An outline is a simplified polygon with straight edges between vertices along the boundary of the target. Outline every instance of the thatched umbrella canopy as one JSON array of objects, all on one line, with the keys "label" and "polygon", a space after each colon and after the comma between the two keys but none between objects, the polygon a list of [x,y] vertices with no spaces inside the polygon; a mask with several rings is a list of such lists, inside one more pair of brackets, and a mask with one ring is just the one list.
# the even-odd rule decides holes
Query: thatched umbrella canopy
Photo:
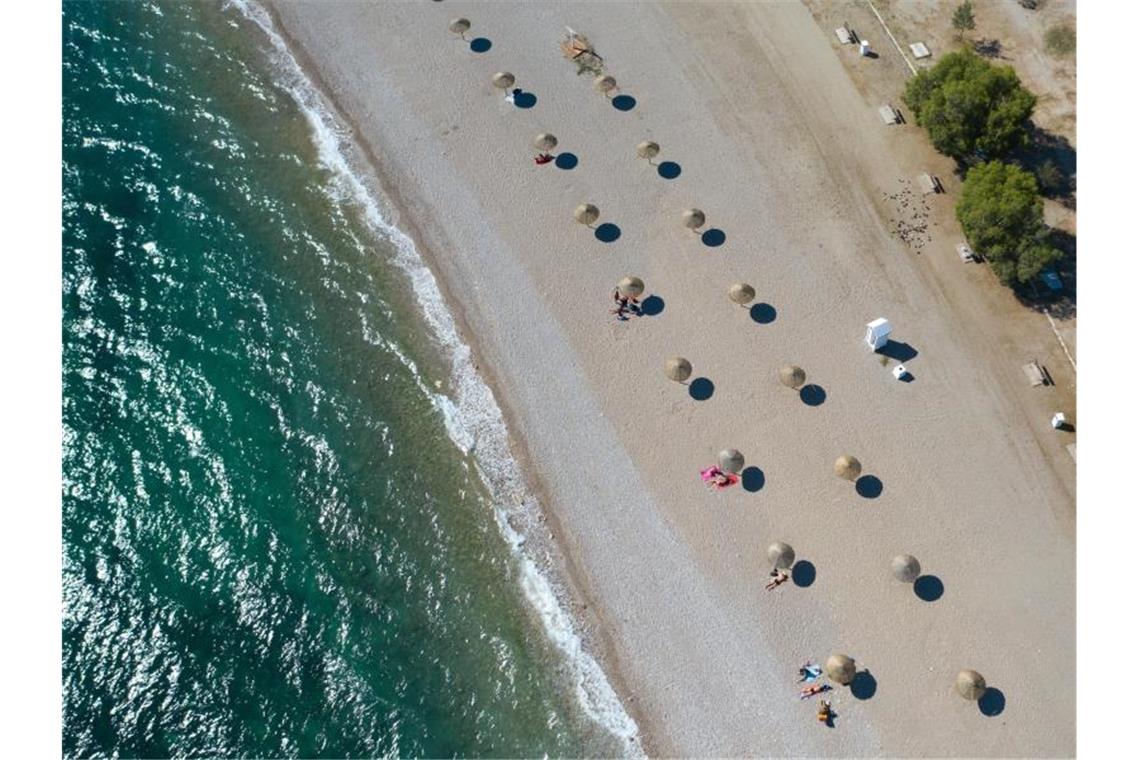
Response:
[{"label": "thatched umbrella canopy", "polygon": [[730,300],[739,305],[744,306],[751,302],[755,297],[756,293],[755,289],[750,285],[745,283],[735,283],[729,287],[728,293]]},{"label": "thatched umbrella canopy", "polygon": [[491,80],[494,87],[502,90],[506,90],[512,87],[516,81],[514,75],[509,72],[498,72],[493,75]]},{"label": "thatched umbrella canopy", "polygon": [[967,669],[959,672],[956,678],[955,687],[958,693],[965,699],[974,701],[978,700],[983,696],[987,689],[985,680],[977,671]]},{"label": "thatched umbrella canopy", "polygon": [[612,76],[603,74],[596,77],[594,81],[595,88],[600,92],[608,96],[608,93],[617,87],[616,79]]},{"label": "thatched umbrella canopy", "polygon": [[682,216],[683,222],[686,227],[695,231],[705,224],[706,219],[703,211],[694,208],[685,211]]},{"label": "thatched umbrella canopy", "polygon": [[791,567],[795,560],[795,550],[789,545],[782,542],[774,542],[767,549],[767,556],[768,560],[773,566],[783,569],[787,569]]},{"label": "thatched umbrella canopy", "polygon": [[471,26],[471,22],[465,18],[456,18],[451,20],[448,27],[449,31],[462,37],[464,36]]},{"label": "thatched umbrella canopy", "polygon": [[779,379],[781,383],[787,387],[794,389],[800,388],[806,380],[806,374],[802,368],[794,365],[786,365],[779,370]]},{"label": "thatched umbrella canopy", "polygon": [[856,668],[854,660],[846,655],[840,654],[832,654],[827,660],[825,664],[825,671],[830,679],[842,685],[850,684],[855,679]]},{"label": "thatched umbrella canopy", "polygon": [[574,212],[574,218],[580,223],[589,226],[595,223],[599,217],[600,213],[598,207],[592,204],[584,203],[577,206]]},{"label": "thatched umbrella canopy", "polygon": [[638,157],[650,161],[658,155],[660,151],[660,147],[658,143],[651,141],[643,141],[637,145],[636,150]]},{"label": "thatched umbrella canopy", "polygon": [[744,466],[745,460],[743,454],[738,450],[729,448],[721,451],[718,456],[718,465],[722,470],[736,474],[740,473]]},{"label": "thatched umbrella canopy", "polygon": [[842,455],[834,462],[834,471],[836,475],[847,480],[854,481],[858,479],[861,473],[861,464],[858,459],[850,455]]},{"label": "thatched umbrella canopy", "polygon": [[550,133],[539,133],[534,139],[533,144],[539,151],[549,151],[554,149],[558,145],[558,140],[556,136]]},{"label": "thatched umbrella canopy", "polygon": [[644,292],[645,287],[644,283],[639,277],[627,276],[618,283],[617,288],[622,295],[637,298]]},{"label": "thatched umbrella canopy", "polygon": [[919,561],[911,555],[906,554],[902,554],[893,558],[891,565],[891,571],[895,578],[900,581],[906,583],[914,583],[921,573],[921,567]]},{"label": "thatched umbrella canopy", "polygon": [[665,373],[668,378],[679,383],[684,383],[692,373],[692,365],[688,360],[681,357],[672,357],[665,362]]}]

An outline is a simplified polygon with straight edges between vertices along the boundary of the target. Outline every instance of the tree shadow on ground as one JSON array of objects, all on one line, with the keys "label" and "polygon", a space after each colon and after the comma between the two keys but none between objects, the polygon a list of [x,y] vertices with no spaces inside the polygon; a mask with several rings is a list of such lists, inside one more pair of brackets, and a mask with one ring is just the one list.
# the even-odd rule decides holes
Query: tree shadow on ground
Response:
[{"label": "tree shadow on ground", "polygon": [[973,48],[976,53],[985,58],[1009,60],[1001,54],[1003,50],[1001,41],[997,39],[984,38],[973,41]]},{"label": "tree shadow on ground", "polygon": [[1033,173],[1038,178],[1041,194],[1046,197],[1054,199],[1069,209],[1076,210],[1076,181],[1077,161],[1075,148],[1066,137],[1048,131],[1035,124],[1031,124],[1029,131],[1029,141],[1027,145],[1013,152],[1010,157],[1025,169]]},{"label": "tree shadow on ground", "polygon": [[1068,320],[1076,315],[1077,276],[1076,237],[1067,231],[1056,228],[1050,228],[1046,241],[1062,253],[1062,257],[1051,266],[1061,279],[1062,288],[1058,291],[1049,290],[1037,277],[1027,283],[1016,283],[1011,286],[1012,291],[1022,305],[1047,313],[1055,320]]}]

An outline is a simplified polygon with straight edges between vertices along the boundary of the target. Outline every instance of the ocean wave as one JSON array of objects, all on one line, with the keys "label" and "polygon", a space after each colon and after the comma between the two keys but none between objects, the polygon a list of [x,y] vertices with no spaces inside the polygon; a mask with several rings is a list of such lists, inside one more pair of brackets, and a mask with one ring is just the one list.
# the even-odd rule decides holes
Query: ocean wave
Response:
[{"label": "ocean wave", "polygon": [[[377,196],[354,169],[348,156],[357,154],[349,131],[341,126],[321,94],[305,74],[285,43],[268,12],[253,0],[230,0],[229,4],[264,32],[273,48],[272,61],[279,75],[278,85],[293,98],[308,121],[319,162],[332,174],[330,191],[334,200],[355,204],[378,237],[391,243],[397,251],[394,263],[407,275],[425,321],[450,360],[450,395],[432,392],[414,372],[421,388],[442,415],[450,438],[461,451],[473,455],[478,473],[491,494],[497,526],[517,559],[522,592],[537,614],[545,633],[570,664],[577,697],[584,712],[596,723],[625,742],[627,755],[642,755],[637,726],[627,712],[595,658],[586,649],[551,580],[525,548],[525,530],[518,530],[517,525],[537,527],[541,515],[536,499],[527,492],[521,468],[511,454],[506,423],[488,385],[481,380],[472,360],[471,349],[462,339],[434,277],[409,237],[386,219]],[[394,352],[414,371],[409,359],[398,351]]]}]

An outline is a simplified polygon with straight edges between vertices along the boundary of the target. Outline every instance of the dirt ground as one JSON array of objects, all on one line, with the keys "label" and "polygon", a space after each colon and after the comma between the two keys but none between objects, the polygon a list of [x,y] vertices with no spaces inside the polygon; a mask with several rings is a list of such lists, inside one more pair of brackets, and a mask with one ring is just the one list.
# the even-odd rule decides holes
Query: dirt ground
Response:
[{"label": "dirt ground", "polygon": [[[929,259],[934,277],[950,298],[966,308],[985,308],[1000,322],[1011,371],[1019,372],[1022,364],[1035,360],[1045,367],[1054,385],[1030,388],[1026,381],[1022,399],[1025,412],[1033,417],[1043,451],[1061,459],[1076,455],[1066,447],[1075,442],[1075,432],[1051,432],[1047,423],[1053,412],[1062,411],[1071,422],[1076,419],[1075,127],[1075,56],[1056,58],[1045,52],[1044,33],[1057,22],[1075,24],[1074,0],[1043,0],[1035,11],[1023,8],[1014,0],[988,0],[973,3],[977,29],[966,34],[966,42],[989,41],[988,56],[997,63],[1013,66],[1024,84],[1039,97],[1033,122],[1063,157],[1056,163],[1072,175],[1073,194],[1060,200],[1045,198],[1045,221],[1057,231],[1057,244],[1073,254],[1058,269],[1066,287],[1060,296],[1048,301],[1023,301],[1001,284],[984,264],[960,264],[953,247],[964,239],[953,210],[962,185],[953,160],[936,152],[901,100],[901,94],[912,72],[866,0],[803,0],[871,110],[887,103],[902,112],[902,124],[888,128],[901,163],[913,169],[910,177],[899,178],[897,186],[880,188],[878,210],[894,234],[908,244],[915,254]],[[874,5],[916,69],[932,66],[942,54],[957,48],[950,18],[957,3],[952,0],[876,0]],[[873,57],[860,57],[856,45],[841,45],[834,30],[845,25],[872,46]],[[924,171],[938,178],[945,193],[923,197],[914,178]],[[930,58],[914,60],[908,45],[923,41],[930,50]]]}]

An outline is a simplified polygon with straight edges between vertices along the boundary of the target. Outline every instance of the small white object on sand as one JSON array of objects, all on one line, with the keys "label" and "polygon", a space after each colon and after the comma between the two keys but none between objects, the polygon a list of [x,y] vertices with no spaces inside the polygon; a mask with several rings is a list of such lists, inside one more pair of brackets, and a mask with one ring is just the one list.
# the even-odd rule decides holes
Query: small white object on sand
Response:
[{"label": "small white object on sand", "polygon": [[901,380],[905,378],[909,373],[909,372],[905,365],[899,364],[892,371],[895,378]]},{"label": "small white object on sand", "polygon": [[872,351],[877,350],[887,343],[892,327],[889,321],[885,318],[878,318],[867,324],[866,327],[865,341]]},{"label": "small white object on sand", "polygon": [[849,29],[845,26],[836,29],[835,32],[841,44],[849,44],[855,42],[854,37]]},{"label": "small white object on sand", "polygon": [[1065,415],[1061,412],[1056,412],[1053,416],[1051,420],[1052,427],[1055,429],[1061,429],[1065,425],[1066,421]]},{"label": "small white object on sand", "polygon": [[868,56],[872,53],[869,41],[864,40],[859,41],[860,56]]},{"label": "small white object on sand", "polygon": [[916,42],[909,45],[911,51],[915,58],[919,59],[923,58],[930,57],[931,53],[927,47],[923,42]]},{"label": "small white object on sand", "polygon": [[885,124],[890,125],[897,124],[899,120],[899,116],[897,110],[888,104],[885,104],[880,107],[879,112],[880,115]]}]

